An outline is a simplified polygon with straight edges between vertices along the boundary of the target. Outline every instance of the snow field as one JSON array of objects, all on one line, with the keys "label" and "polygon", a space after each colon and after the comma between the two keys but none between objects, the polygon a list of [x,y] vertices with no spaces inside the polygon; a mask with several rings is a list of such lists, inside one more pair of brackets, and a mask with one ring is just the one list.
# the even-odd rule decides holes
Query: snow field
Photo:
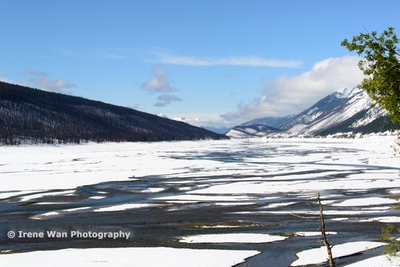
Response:
[{"label": "snow field", "polygon": [[[0,159],[0,201],[43,205],[68,203],[68,197],[74,198],[78,187],[106,182],[139,181],[150,176],[161,178],[158,182],[132,192],[146,194],[148,202],[134,203],[107,203],[109,196],[107,192],[97,191],[95,196],[89,196],[83,207],[59,209],[35,215],[31,219],[44,220],[76,213],[116,213],[134,209],[165,207],[171,211],[185,208],[184,204],[204,204],[218,206],[249,206],[248,211],[230,212],[234,214],[274,214],[308,216],[318,216],[318,210],[294,209],[296,205],[305,201],[315,201],[317,193],[321,192],[326,215],[335,216],[326,221],[357,220],[360,224],[372,222],[400,222],[400,217],[388,214],[396,203],[393,194],[397,194],[400,183],[398,157],[394,157],[390,147],[393,137],[371,137],[350,140],[338,139],[267,139],[149,143],[114,143],[54,146],[0,147],[1,154],[6,156]],[[116,249],[72,249],[0,255],[0,265],[5,266],[23,266],[27,261],[33,266],[45,266],[38,261],[49,261],[48,266],[64,264],[62,258],[75,259],[74,263],[68,262],[68,266],[126,266],[134,260],[136,265],[157,266],[187,266],[188,261],[199,266],[230,266],[260,252],[244,250],[238,251],[160,248],[120,248]],[[256,233],[183,236],[180,243],[220,243],[285,242],[287,236]],[[362,242],[335,245],[337,256],[356,251],[360,251],[385,244],[366,240]],[[293,266],[310,264],[317,260],[316,253],[323,255],[318,260],[325,260],[324,248],[298,252],[299,260],[292,263]],[[298,236],[312,236],[318,233],[310,231],[294,233]],[[366,194],[375,189],[383,193],[371,195]],[[165,193],[172,187],[176,188],[173,194]],[[375,260],[387,264],[381,256]],[[345,216],[359,215],[360,219]],[[358,195],[350,198],[349,193]],[[62,196],[62,202],[56,202]],[[61,263],[53,264],[57,259]],[[163,259],[159,263],[156,258]]]},{"label": "snow field", "polygon": [[156,248],[113,248],[69,249],[50,251],[38,251],[18,254],[6,254],[0,255],[0,262],[2,266],[24,267],[22,266],[39,267],[49,266],[68,267],[72,266],[81,267],[101,266],[112,267],[145,266],[160,267],[170,266],[179,267],[202,267],[206,266],[215,267],[229,267],[241,262],[244,259],[259,253],[258,251],[242,250],[206,250],[180,249],[160,247]]}]

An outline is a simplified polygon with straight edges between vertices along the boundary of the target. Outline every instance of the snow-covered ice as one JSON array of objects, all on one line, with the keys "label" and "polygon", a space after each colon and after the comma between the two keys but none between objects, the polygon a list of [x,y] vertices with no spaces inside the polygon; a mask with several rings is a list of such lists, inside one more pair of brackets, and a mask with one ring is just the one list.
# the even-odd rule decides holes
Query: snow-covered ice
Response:
[{"label": "snow-covered ice", "polygon": [[[321,234],[321,232],[317,231],[319,232],[295,232],[294,235],[301,236],[320,236]],[[335,235],[339,233],[335,232],[329,232],[329,231],[324,234],[329,235]]]},{"label": "snow-covered ice", "polygon": [[346,200],[340,203],[333,204],[333,206],[345,206],[343,207],[350,206],[367,206],[385,204],[394,204],[399,203],[394,199],[385,198],[375,197],[370,197],[366,198],[358,198]]},{"label": "snow-covered ice", "polygon": [[[385,243],[379,242],[350,242],[352,243],[340,244],[336,245],[332,247],[332,254],[333,258],[337,258],[346,256],[362,252],[366,250],[373,249],[385,245]],[[326,247],[322,245],[322,247],[312,249],[304,251],[297,253],[299,259],[292,263],[291,266],[301,266],[315,264],[319,264],[327,261],[328,255]]]},{"label": "snow-covered ice", "polygon": [[114,206],[104,207],[93,210],[95,212],[100,212],[117,211],[123,211],[129,209],[142,208],[154,206],[146,203],[136,203],[134,204],[123,204]]},{"label": "snow-covered ice", "polygon": [[396,267],[400,266],[400,256],[398,257],[390,257],[383,255],[379,255],[381,256],[378,256],[366,259],[349,265],[343,266],[346,267],[391,267]]},{"label": "snow-covered ice", "polygon": [[206,235],[188,236],[181,239],[180,242],[185,243],[266,243],[285,240],[288,237],[279,236],[275,236],[267,234],[259,234],[255,233],[251,234],[247,233],[243,233],[241,234],[210,234]]},{"label": "snow-covered ice", "polygon": [[[140,265],[153,266],[165,266],[166,261],[152,263],[155,257],[144,255],[157,254],[172,261],[166,265],[178,266],[183,261],[199,262],[203,259],[211,260],[199,266],[230,266],[265,250],[279,250],[295,242],[304,245],[305,252],[318,247],[318,220],[319,212],[316,200],[317,194],[321,193],[328,231],[335,240],[347,239],[343,244],[335,244],[336,249],[343,247],[348,243],[359,246],[357,250],[377,245],[376,241],[380,234],[380,229],[386,222],[399,223],[399,217],[391,207],[397,204],[395,197],[400,188],[399,157],[394,157],[391,147],[394,137],[386,136],[369,136],[358,139],[268,139],[143,143],[112,143],[75,145],[0,147],[0,152],[3,156],[0,160],[0,209],[2,213],[0,240],[9,241],[4,234],[13,227],[8,218],[19,225],[37,226],[41,223],[61,223],[73,227],[74,220],[87,217],[102,218],[99,222],[124,218],[123,225],[131,223],[139,229],[159,224],[166,228],[176,223],[179,233],[163,238],[172,246],[190,246],[196,244],[196,249],[184,248],[150,248],[70,249],[0,255],[0,265],[5,266],[11,261],[21,266],[28,261],[35,267],[35,259],[53,259],[74,258],[77,264],[68,262],[68,266],[86,266],[83,262],[96,266],[125,266],[124,257]],[[224,249],[212,250],[202,247],[204,243],[217,244]],[[362,231],[368,226],[363,241],[353,233],[354,229]],[[141,222],[137,214],[148,217],[151,223]],[[239,244],[250,244],[258,247],[254,250],[249,250]],[[358,243],[347,242],[353,234]],[[235,250],[227,250],[226,244],[235,245]],[[309,259],[301,257],[301,261],[310,263]],[[6,244],[0,249],[9,250]],[[165,233],[173,231],[168,228]]]},{"label": "snow-covered ice", "polygon": [[33,267],[55,266],[60,267],[77,267],[96,266],[113,267],[142,266],[163,267],[167,266],[182,267],[190,266],[195,267],[213,266],[218,267],[229,267],[241,262],[246,258],[259,253],[258,251],[244,250],[205,250],[181,249],[161,247],[155,248],[111,248],[69,249],[46,251],[40,251],[17,254],[2,254],[0,258],[1,266],[5,266],[22,267],[26,266]]}]

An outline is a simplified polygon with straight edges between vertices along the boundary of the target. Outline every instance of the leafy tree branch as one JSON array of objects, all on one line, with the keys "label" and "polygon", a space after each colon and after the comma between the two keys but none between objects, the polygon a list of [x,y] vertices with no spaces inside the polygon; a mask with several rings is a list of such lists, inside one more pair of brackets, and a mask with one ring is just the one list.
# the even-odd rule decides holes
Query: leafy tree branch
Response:
[{"label": "leafy tree branch", "polygon": [[356,51],[360,56],[363,55],[364,59],[359,61],[359,67],[367,77],[357,86],[361,89],[366,90],[370,97],[381,107],[387,110],[391,118],[392,122],[396,124],[400,123],[400,50],[397,46],[399,40],[393,27],[390,27],[380,35],[375,31],[368,33],[363,33],[353,37],[351,43],[348,39],[344,39],[340,44],[346,47],[350,51]]}]

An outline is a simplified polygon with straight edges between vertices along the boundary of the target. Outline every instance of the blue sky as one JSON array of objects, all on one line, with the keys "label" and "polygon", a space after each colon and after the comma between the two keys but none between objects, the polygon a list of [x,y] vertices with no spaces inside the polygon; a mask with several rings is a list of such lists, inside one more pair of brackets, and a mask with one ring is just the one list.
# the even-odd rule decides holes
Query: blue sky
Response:
[{"label": "blue sky", "polygon": [[45,90],[65,93],[133,108],[153,114],[162,113],[171,118],[184,117],[188,123],[196,125],[233,126],[252,119],[268,116],[281,116],[300,112],[324,96],[344,87],[354,86],[361,81],[362,75],[357,67],[358,57],[339,45],[341,41],[368,30],[381,32],[391,26],[400,31],[399,19],[400,1],[369,1],[339,0],[333,1],[211,0],[184,1],[162,0],[121,0],[117,1],[93,0],[0,0],[0,79]]}]

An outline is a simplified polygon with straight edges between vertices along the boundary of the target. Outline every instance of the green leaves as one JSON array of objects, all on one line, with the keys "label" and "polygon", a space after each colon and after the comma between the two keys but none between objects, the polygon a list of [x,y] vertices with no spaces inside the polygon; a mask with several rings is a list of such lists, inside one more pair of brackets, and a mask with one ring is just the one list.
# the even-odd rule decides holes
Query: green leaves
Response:
[{"label": "green leaves", "polygon": [[356,51],[360,56],[364,54],[364,60],[359,60],[359,67],[367,77],[358,85],[359,88],[366,90],[370,97],[380,106],[388,111],[393,123],[400,124],[400,50],[396,45],[400,42],[395,33],[394,27],[390,27],[379,36],[376,31],[369,33],[362,33],[358,36],[354,36],[350,43],[346,38],[340,43],[350,51]]},{"label": "green leaves", "polygon": [[392,236],[392,232],[396,230],[398,231],[396,232],[400,232],[400,228],[396,229],[393,224],[386,224],[386,225],[382,230],[382,235],[380,239],[382,241],[389,242],[387,246],[385,248],[383,252],[383,253],[388,255],[391,256],[397,256],[397,254],[400,250],[400,241]]}]

